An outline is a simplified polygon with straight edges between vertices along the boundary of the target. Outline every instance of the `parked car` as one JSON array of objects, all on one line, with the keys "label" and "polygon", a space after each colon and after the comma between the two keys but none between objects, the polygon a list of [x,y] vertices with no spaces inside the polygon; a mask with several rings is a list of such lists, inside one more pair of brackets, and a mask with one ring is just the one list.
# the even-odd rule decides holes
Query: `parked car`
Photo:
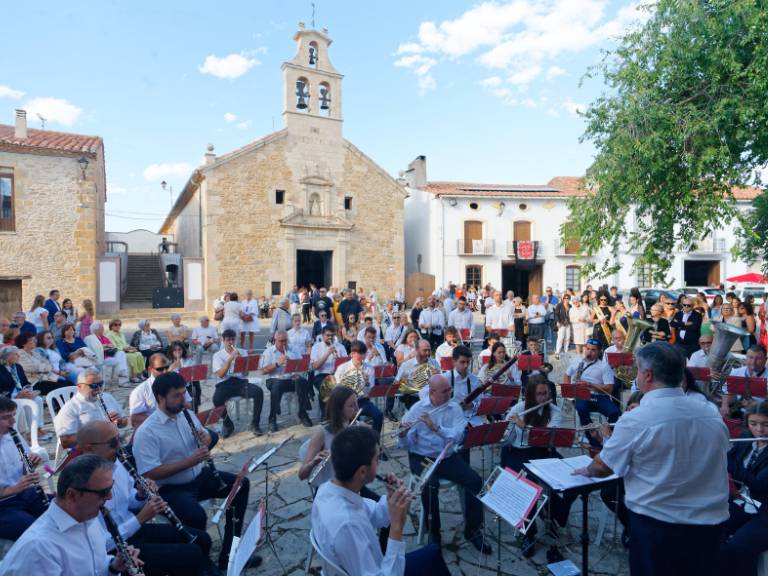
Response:
[{"label": "parked car", "polygon": [[724,298],[725,292],[719,288],[705,287],[688,286],[683,288],[678,289],[678,291],[694,297],[699,293],[702,292],[706,295],[707,303],[711,305],[716,295],[719,295]]},{"label": "parked car", "polygon": [[741,301],[745,300],[746,296],[750,295],[754,296],[754,301],[755,305],[759,305],[763,303],[764,299],[764,295],[768,290],[768,285],[758,284],[737,284],[735,292]]},{"label": "parked car", "polygon": [[647,315],[650,316],[650,307],[657,302],[662,294],[666,296],[670,300],[674,301],[675,303],[682,293],[678,290],[662,288],[647,288],[639,290],[642,297],[646,312]]}]

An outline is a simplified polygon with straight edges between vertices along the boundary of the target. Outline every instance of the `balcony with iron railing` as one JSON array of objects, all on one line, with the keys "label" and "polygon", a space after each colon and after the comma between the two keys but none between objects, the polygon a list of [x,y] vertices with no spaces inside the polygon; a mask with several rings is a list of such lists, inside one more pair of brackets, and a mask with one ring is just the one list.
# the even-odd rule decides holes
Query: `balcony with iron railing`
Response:
[{"label": "balcony with iron railing", "polygon": [[495,240],[491,239],[481,239],[459,238],[457,241],[457,254],[460,255],[487,256],[491,256],[495,254]]},{"label": "balcony with iron railing", "polygon": [[726,238],[716,238],[709,237],[697,242],[691,252],[701,254],[718,254],[726,252]]},{"label": "balcony with iron railing", "polygon": [[[544,248],[544,242],[540,241],[532,241],[534,248],[536,253],[537,259],[541,259]],[[506,241],[506,255],[514,257],[515,256],[514,241]]]}]

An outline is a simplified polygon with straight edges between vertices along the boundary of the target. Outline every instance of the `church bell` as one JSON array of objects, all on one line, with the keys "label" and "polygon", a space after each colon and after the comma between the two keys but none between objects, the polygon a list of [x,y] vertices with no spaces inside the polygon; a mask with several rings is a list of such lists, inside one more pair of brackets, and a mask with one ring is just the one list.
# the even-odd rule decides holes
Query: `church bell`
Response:
[{"label": "church bell", "polygon": [[301,80],[297,80],[296,85],[296,95],[298,99],[296,106],[299,109],[307,109],[307,100],[309,97],[308,91],[306,89],[306,83]]},{"label": "church bell", "polygon": [[330,99],[328,87],[322,86],[320,88],[320,110],[329,110]]},{"label": "church bell", "polygon": [[309,65],[312,66],[316,65],[317,61],[316,53],[316,49],[314,47],[310,46],[309,51]]}]

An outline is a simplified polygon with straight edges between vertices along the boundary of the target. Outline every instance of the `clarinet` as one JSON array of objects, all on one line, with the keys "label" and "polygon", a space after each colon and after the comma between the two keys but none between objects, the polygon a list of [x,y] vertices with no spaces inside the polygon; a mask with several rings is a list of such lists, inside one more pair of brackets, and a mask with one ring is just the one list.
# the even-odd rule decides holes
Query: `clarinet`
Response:
[{"label": "clarinet", "polygon": [[[13,428],[9,428],[9,432],[18,451],[22,461],[23,475],[33,473],[34,467],[25,451],[22,443],[17,431]],[[49,501],[48,497],[43,489],[39,484],[35,484],[35,490],[39,495],[43,504],[47,507],[49,505]]]},{"label": "clarinet", "polygon": [[[118,458],[138,486],[147,496],[150,499],[157,497],[158,493],[151,487],[144,477],[140,475],[137,471],[131,464],[129,460],[125,459],[118,452]],[[173,511],[167,504],[163,510],[163,514],[177,530],[185,536],[189,543],[193,543],[197,537],[188,530]]]},{"label": "clarinet", "polygon": [[[188,410],[185,407],[182,412],[190,427],[199,449],[205,447],[199,432],[195,426],[191,416]],[[212,474],[220,483],[219,489],[225,489],[226,485],[215,466],[211,456],[209,455],[206,459],[206,466],[210,469]]]},{"label": "clarinet", "polygon": [[[97,398],[108,422],[113,423],[109,415],[109,411],[104,400],[102,392],[97,392]],[[119,436],[119,434],[117,438],[118,442],[118,457],[122,463],[128,460],[128,456],[125,451]]]},{"label": "clarinet", "polygon": [[120,534],[118,526],[106,506],[102,506],[100,510],[107,529],[113,539],[119,556],[121,557],[127,568],[125,572],[130,576],[144,576],[144,572],[136,562],[128,549],[128,545]]}]

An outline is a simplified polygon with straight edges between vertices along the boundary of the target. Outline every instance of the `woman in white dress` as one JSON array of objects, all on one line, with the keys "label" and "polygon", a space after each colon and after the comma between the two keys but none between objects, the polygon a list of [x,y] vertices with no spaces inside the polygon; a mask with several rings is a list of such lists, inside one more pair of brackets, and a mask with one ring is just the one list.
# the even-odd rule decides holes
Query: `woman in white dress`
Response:
[{"label": "woman in white dress", "polygon": [[238,294],[234,292],[229,294],[229,300],[223,303],[223,318],[220,325],[220,330],[223,334],[223,330],[231,329],[238,335],[241,329],[241,322],[243,314],[242,304],[238,300]]},{"label": "woman in white dress", "polygon": [[41,332],[48,329],[49,325],[48,312],[44,307],[44,302],[45,300],[43,296],[38,294],[35,297],[31,307],[26,316],[27,321],[35,325],[36,332]]},{"label": "woman in white dress", "polygon": [[573,340],[576,347],[576,352],[580,357],[585,344],[590,330],[591,310],[589,303],[589,294],[585,293],[578,299],[573,299],[573,304],[569,311]]}]

